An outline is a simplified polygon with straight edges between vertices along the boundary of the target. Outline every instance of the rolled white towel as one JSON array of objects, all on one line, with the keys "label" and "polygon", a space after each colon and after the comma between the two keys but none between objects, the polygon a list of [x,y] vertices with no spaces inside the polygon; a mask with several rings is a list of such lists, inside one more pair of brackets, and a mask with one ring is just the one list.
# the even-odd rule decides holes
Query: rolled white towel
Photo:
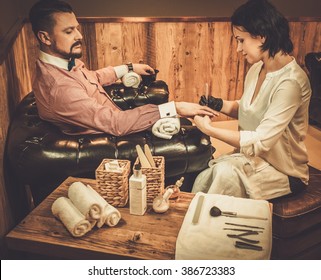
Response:
[{"label": "rolled white towel", "polygon": [[56,199],[52,205],[51,210],[54,216],[57,217],[74,237],[80,237],[84,235],[91,230],[95,223],[96,222],[86,220],[85,216],[80,212],[68,198],[64,197],[60,197]]},{"label": "rolled white towel", "polygon": [[121,218],[121,214],[120,213],[115,207],[111,205],[98,193],[94,190],[91,186],[87,185],[88,189],[91,194],[96,200],[103,208],[103,212],[100,218],[97,223],[97,227],[99,228],[105,224],[111,227],[117,225]]},{"label": "rolled white towel", "polygon": [[104,206],[106,206],[98,202],[96,198],[91,195],[88,189],[88,187],[81,182],[75,182],[70,185],[70,186],[68,190],[68,196],[69,198],[72,202],[87,219],[91,219],[98,220],[100,219],[102,214],[103,214]]},{"label": "rolled white towel", "polygon": [[180,119],[176,117],[169,117],[167,118],[163,118],[159,120],[153,125],[152,129],[152,133],[156,136],[160,138],[167,139],[171,139],[173,135],[177,134],[180,130]]},{"label": "rolled white towel", "polygon": [[139,85],[141,81],[141,76],[138,74],[132,71],[130,71],[121,78],[123,83],[126,87],[129,87],[138,88]]}]

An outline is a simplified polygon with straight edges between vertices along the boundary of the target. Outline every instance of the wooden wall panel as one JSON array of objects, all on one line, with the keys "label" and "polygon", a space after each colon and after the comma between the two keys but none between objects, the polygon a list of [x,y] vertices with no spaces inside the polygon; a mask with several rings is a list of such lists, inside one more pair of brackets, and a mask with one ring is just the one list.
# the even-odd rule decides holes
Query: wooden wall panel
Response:
[{"label": "wooden wall panel", "polygon": [[147,63],[148,59],[147,48],[147,43],[148,23],[97,23],[96,26],[97,51],[98,63],[99,68],[109,65],[114,65],[112,66],[123,64],[129,62],[142,62]]}]

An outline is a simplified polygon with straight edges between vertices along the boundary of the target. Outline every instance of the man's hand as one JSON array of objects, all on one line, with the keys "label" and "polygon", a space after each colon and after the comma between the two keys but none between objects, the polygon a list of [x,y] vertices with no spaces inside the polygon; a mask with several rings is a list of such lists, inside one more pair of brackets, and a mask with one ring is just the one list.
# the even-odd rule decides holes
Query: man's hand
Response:
[{"label": "man's hand", "polygon": [[184,102],[175,102],[176,110],[179,115],[183,117],[193,117],[197,115],[205,116],[206,115],[210,117],[218,116],[220,114],[207,106],[202,106],[196,103]]},{"label": "man's hand", "polygon": [[148,65],[146,64],[133,64],[133,71],[138,74],[141,75],[147,75],[154,74],[154,69]]},{"label": "man's hand", "polygon": [[202,117],[200,116],[195,116],[194,119],[195,124],[203,133],[208,135],[211,127],[211,119],[207,116]]}]

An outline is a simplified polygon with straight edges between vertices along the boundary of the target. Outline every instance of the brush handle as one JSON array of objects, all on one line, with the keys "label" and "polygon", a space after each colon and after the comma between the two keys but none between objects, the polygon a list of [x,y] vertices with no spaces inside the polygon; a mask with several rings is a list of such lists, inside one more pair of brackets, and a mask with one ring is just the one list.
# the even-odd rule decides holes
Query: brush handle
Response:
[{"label": "brush handle", "polygon": [[240,218],[253,219],[264,220],[268,220],[267,218],[256,216],[245,215],[241,215],[237,214],[237,215],[233,217]]}]

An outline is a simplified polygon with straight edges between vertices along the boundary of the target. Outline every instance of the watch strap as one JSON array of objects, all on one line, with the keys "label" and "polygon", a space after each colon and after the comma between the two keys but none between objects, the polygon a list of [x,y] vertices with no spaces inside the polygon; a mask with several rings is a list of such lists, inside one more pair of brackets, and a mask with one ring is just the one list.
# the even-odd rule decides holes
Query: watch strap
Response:
[{"label": "watch strap", "polygon": [[130,72],[134,70],[133,68],[133,64],[131,62],[126,64],[128,68],[128,72]]}]

